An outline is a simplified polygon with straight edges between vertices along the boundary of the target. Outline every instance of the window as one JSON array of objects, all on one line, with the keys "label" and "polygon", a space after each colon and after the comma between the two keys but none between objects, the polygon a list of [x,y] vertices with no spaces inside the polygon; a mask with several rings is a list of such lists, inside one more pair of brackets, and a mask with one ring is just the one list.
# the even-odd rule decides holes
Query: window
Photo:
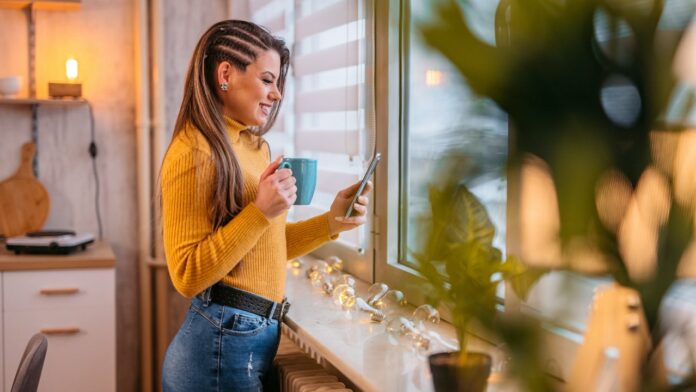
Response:
[{"label": "window", "polygon": [[[376,279],[406,291],[409,301],[417,303],[423,301],[412,267],[412,254],[422,246],[421,229],[429,225],[430,217],[429,187],[433,184],[441,157],[452,151],[466,155],[468,163],[458,175],[467,188],[484,204],[496,229],[494,245],[505,252],[506,246],[507,183],[505,170],[508,144],[508,117],[491,101],[473,94],[465,81],[448,61],[422,41],[415,27],[416,21],[426,19],[434,8],[434,3],[410,0],[377,3],[377,20],[391,20],[390,27],[376,30],[377,72],[387,77],[376,80],[376,90],[389,92],[377,97],[378,129],[378,146],[387,157],[386,164],[381,164],[377,177],[377,212]],[[470,19],[477,34],[491,45],[495,43],[495,18],[498,1],[472,1]]]},{"label": "window", "polygon": [[[485,205],[497,229],[496,246],[523,255],[532,248],[547,253],[541,256],[549,265],[559,265],[561,252],[534,234],[541,221],[549,218],[534,213],[549,208],[545,201],[555,202],[552,188],[545,196],[541,190],[546,180],[532,167],[511,175],[509,185],[504,172],[508,143],[508,123],[505,115],[491,102],[471,94],[465,82],[446,60],[424,46],[413,28],[413,22],[427,17],[434,4],[415,0],[392,0],[377,3],[376,20],[389,22],[376,26],[377,73],[385,77],[376,79],[378,146],[387,159],[379,168],[377,176],[376,241],[376,279],[406,292],[409,301],[419,303],[423,298],[408,255],[420,245],[417,228],[428,224],[429,205],[427,191],[437,158],[450,148],[460,149],[470,157],[471,167],[462,173],[461,179]],[[593,277],[567,272],[552,272],[541,278],[522,307],[527,313],[546,321],[556,342],[551,359],[560,366],[555,375],[565,378],[572,362],[572,354],[582,338],[594,292],[597,287],[613,280],[606,276]],[[488,42],[494,43],[494,19],[498,1],[470,0],[467,6],[467,17],[475,33]],[[602,94],[605,106],[610,107],[618,123],[630,116],[631,102],[623,98],[633,91],[619,81],[607,85]],[[668,1],[660,23],[661,30],[682,30],[693,12],[693,3]],[[679,86],[666,119],[687,119],[693,123],[693,90]],[[667,298],[664,312],[669,312],[693,290],[693,285],[681,281]],[[617,37],[613,37],[601,15],[597,15],[596,33],[600,41],[626,38],[627,30],[619,28]],[[518,299],[501,291],[507,304],[519,304]],[[540,209],[525,202],[525,193],[529,189],[536,191],[526,197]]]},{"label": "window", "polygon": [[[464,154],[468,160],[466,167],[459,173],[460,179],[484,204],[497,230],[494,245],[501,250],[505,250],[506,206],[507,186],[505,168],[507,155],[508,127],[506,115],[492,101],[475,96],[454,67],[438,53],[427,47],[421,40],[414,27],[415,21],[426,17],[433,7],[432,3],[420,1],[403,1],[402,6],[402,68],[403,82],[401,95],[402,119],[400,138],[402,143],[400,161],[401,182],[399,200],[401,206],[399,219],[400,235],[398,258],[400,263],[409,264],[411,252],[421,249],[420,228],[430,224],[430,204],[428,198],[428,188],[439,174],[437,164],[444,155],[453,150]],[[494,20],[498,1],[480,0],[471,2],[475,14],[470,18],[475,29],[486,42],[495,44]]]}]

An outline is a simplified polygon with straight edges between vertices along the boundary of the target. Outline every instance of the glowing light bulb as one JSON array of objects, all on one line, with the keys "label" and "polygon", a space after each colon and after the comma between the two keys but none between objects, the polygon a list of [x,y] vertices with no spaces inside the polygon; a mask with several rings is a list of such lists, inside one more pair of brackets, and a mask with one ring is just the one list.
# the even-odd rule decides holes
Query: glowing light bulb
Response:
[{"label": "glowing light bulb", "polygon": [[355,289],[347,284],[340,284],[334,288],[333,293],[333,299],[336,304],[341,306],[343,310],[352,310],[356,303]]},{"label": "glowing light bulb", "polygon": [[376,302],[380,299],[389,291],[389,287],[385,284],[380,282],[376,282],[368,290],[368,297],[366,301],[369,305],[374,306]]},{"label": "glowing light bulb", "polygon": [[374,322],[381,322],[385,320],[385,316],[383,312],[379,310],[374,308],[368,304],[360,297],[356,297],[356,305],[357,309],[370,315],[370,320]]},{"label": "glowing light bulb", "polygon": [[336,256],[331,256],[325,260],[328,264],[331,271],[330,270],[331,273],[335,272],[339,272],[343,270],[344,263],[342,259]]},{"label": "glowing light bulb", "polygon": [[69,58],[66,62],[66,76],[70,81],[74,81],[78,76],[78,61],[73,58]]},{"label": "glowing light bulb", "polygon": [[333,283],[336,285],[341,284],[345,284],[352,287],[355,287],[355,278],[352,276],[348,274],[343,274],[334,279]]},{"label": "glowing light bulb", "polygon": [[406,305],[406,301],[404,295],[401,291],[397,290],[390,290],[371,305],[378,309],[382,311],[388,316],[392,313],[398,313],[402,306]]},{"label": "glowing light bulb", "polygon": [[303,266],[303,262],[301,260],[297,259],[293,259],[290,263],[290,266],[295,269],[299,269],[300,268]]},{"label": "glowing light bulb", "polygon": [[434,87],[439,85],[442,84],[444,73],[441,71],[433,69],[430,69],[426,71],[426,85],[429,87]]},{"label": "glowing light bulb", "polygon": [[319,270],[317,266],[315,265],[313,265],[308,268],[306,272],[306,277],[311,280],[313,280],[315,275],[317,275],[319,274]]},{"label": "glowing light bulb", "polygon": [[415,309],[413,313],[412,320],[417,328],[422,332],[425,332],[429,328],[430,324],[440,324],[440,316],[438,310],[428,304],[424,304]]}]

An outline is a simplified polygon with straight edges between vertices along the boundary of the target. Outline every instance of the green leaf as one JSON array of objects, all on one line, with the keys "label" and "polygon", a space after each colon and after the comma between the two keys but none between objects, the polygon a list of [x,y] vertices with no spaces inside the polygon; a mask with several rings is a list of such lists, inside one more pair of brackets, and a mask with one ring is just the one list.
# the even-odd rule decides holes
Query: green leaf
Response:
[{"label": "green leaf", "polygon": [[505,278],[509,283],[515,293],[520,299],[525,300],[527,299],[529,292],[542,276],[548,272],[548,269],[538,268],[530,268],[525,265],[517,258],[511,255],[504,264],[503,271]]}]

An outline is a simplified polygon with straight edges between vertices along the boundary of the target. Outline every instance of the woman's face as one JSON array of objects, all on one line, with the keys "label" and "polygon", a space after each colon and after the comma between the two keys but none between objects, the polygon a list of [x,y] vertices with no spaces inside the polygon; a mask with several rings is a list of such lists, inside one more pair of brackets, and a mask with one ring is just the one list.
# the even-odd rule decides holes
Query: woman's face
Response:
[{"label": "woman's face", "polygon": [[[223,110],[224,114],[239,122],[248,126],[262,126],[267,122],[274,103],[280,100],[282,96],[277,86],[277,81],[280,71],[280,57],[276,51],[269,50],[259,54],[255,62],[250,64],[245,71],[240,71],[227,62],[222,62],[218,67],[218,91],[223,102]],[[219,84],[226,81],[229,85],[228,90],[223,92]]]}]

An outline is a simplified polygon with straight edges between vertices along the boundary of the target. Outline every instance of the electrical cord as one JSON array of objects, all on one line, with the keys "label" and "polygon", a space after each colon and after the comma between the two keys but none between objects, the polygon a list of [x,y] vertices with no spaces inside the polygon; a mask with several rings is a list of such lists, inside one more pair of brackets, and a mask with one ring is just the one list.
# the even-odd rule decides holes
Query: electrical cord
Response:
[{"label": "electrical cord", "polygon": [[95,209],[98,226],[99,240],[103,239],[103,234],[99,200],[100,198],[100,184],[96,161],[97,153],[97,146],[95,140],[95,122],[93,108],[90,102],[87,103],[89,112],[90,122],[90,132],[91,138],[88,151],[92,161],[92,168],[96,186],[95,193]]}]

